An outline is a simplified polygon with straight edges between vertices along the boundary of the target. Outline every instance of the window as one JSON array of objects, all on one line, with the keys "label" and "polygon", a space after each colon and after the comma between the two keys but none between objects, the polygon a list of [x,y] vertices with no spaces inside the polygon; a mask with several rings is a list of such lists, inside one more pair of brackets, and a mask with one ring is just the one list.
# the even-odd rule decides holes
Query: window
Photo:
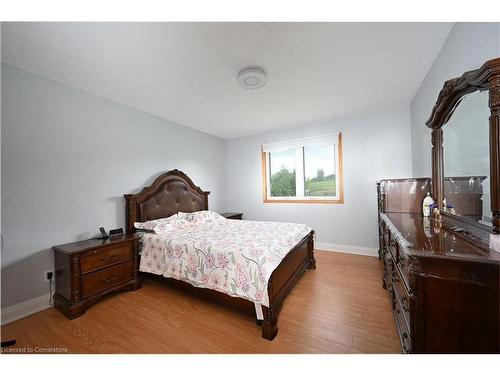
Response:
[{"label": "window", "polygon": [[270,197],[296,197],[296,149],[290,148],[285,150],[274,152],[269,154],[270,187]]},{"label": "window", "polygon": [[263,196],[265,203],[343,203],[342,149],[342,137],[340,133],[326,136],[301,139],[263,145],[262,150]]}]

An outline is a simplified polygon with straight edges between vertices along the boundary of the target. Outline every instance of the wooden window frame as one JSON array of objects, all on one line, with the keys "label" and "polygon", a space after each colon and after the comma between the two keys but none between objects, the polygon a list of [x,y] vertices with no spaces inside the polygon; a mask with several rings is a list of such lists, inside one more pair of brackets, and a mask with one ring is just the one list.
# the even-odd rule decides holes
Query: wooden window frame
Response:
[{"label": "wooden window frame", "polygon": [[268,185],[267,160],[266,153],[261,149],[262,186],[263,198],[263,203],[289,203],[312,204],[344,204],[344,194],[343,161],[342,134],[339,131],[338,138],[338,177],[338,182],[337,186],[339,190],[338,199],[317,199],[313,198],[309,199],[268,199],[268,193],[267,195]]}]

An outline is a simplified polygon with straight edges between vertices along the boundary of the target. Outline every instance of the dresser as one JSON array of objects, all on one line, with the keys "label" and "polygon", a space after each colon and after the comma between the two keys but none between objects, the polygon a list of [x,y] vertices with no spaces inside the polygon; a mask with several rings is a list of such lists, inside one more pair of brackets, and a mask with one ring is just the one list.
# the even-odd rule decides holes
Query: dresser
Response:
[{"label": "dresser", "polygon": [[381,180],[377,183],[379,216],[379,255],[384,267],[382,283],[388,294],[403,353],[498,353],[500,349],[500,332],[499,322],[500,252],[490,249],[488,244],[477,241],[479,234],[464,223],[445,216],[441,223],[423,216],[421,207],[423,199],[431,187],[430,178]]},{"label": "dresser", "polygon": [[[445,82],[425,124],[430,130],[432,178],[415,178],[382,180],[377,183],[378,200],[379,256],[384,265],[382,284],[387,290],[403,353],[500,353],[500,70],[500,57],[486,62],[478,69],[469,71]],[[428,192],[435,200],[430,217],[423,217],[422,204]]]},{"label": "dresser", "polygon": [[56,290],[54,296],[54,306],[69,318],[72,319],[84,314],[87,308],[100,299],[113,292],[132,290],[138,290],[141,286],[141,282],[138,276],[138,239],[132,235],[123,235],[116,238],[100,239],[91,239],[52,247],[55,253],[55,277]]}]

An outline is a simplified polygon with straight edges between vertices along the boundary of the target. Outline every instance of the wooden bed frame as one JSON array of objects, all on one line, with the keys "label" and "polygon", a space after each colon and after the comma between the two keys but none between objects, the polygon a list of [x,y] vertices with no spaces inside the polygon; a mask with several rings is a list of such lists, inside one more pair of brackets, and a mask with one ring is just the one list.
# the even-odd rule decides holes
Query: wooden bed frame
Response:
[{"label": "wooden bed frame", "polygon": [[[138,194],[126,194],[126,230],[129,235],[135,233],[134,222],[141,222],[169,216],[179,212],[193,212],[208,209],[208,196],[210,192],[203,191],[183,172],[176,170],[172,170],[159,176],[150,186],[146,187]],[[315,269],[313,230],[301,240],[285,257],[271,275],[268,285],[269,307],[262,306],[264,320],[257,320],[257,324],[262,326],[262,335],[265,339],[272,340],[278,334],[278,316],[284,300],[306,269]],[[186,290],[201,297],[219,302],[221,301],[246,313],[255,316],[255,308],[253,302],[237,297],[231,297],[223,293],[213,290],[195,287],[185,282],[159,276],[163,281],[169,284]],[[140,273],[149,277],[158,278],[151,274]]]}]

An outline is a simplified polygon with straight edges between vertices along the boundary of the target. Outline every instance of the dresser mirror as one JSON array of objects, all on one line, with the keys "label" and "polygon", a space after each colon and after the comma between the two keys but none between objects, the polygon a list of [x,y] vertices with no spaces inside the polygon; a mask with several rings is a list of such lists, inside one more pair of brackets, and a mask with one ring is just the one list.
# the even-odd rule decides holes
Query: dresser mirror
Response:
[{"label": "dresser mirror", "polygon": [[432,131],[432,194],[441,213],[446,217],[486,232],[500,233],[500,57],[486,62],[481,68],[465,73],[460,77],[446,81],[432,110],[431,115],[426,124]]},{"label": "dresser mirror", "polygon": [[476,91],[464,97],[443,129],[443,160],[444,172],[443,211],[453,215],[458,215],[488,226],[492,226],[491,215],[490,175],[489,134],[489,120],[490,111],[488,105],[488,91]]}]

